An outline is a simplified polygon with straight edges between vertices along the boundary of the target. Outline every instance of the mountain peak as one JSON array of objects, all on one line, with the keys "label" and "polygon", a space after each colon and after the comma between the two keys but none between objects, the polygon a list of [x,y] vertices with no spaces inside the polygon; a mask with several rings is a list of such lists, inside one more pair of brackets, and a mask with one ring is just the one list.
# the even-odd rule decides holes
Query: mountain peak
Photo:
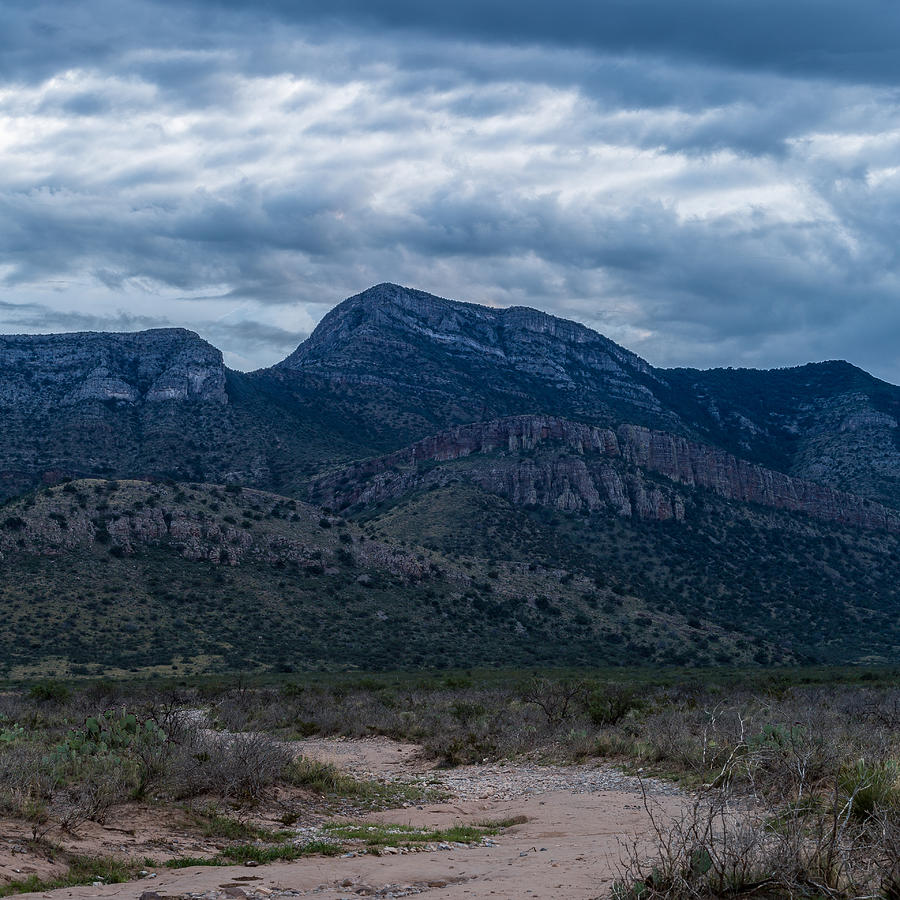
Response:
[{"label": "mountain peak", "polygon": [[648,375],[653,371],[646,362],[588,327],[529,307],[516,306],[501,308],[447,299],[416,289],[387,282],[375,285],[339,303],[321,321],[310,337],[278,366],[285,368],[309,370],[320,365],[330,368],[338,357],[343,363],[357,358],[354,346],[359,340],[387,339],[394,347],[397,341],[414,342],[423,348],[428,345],[453,354],[472,356],[477,354],[530,368],[535,358],[564,354],[566,347],[589,346],[606,357],[604,367],[624,365]]}]

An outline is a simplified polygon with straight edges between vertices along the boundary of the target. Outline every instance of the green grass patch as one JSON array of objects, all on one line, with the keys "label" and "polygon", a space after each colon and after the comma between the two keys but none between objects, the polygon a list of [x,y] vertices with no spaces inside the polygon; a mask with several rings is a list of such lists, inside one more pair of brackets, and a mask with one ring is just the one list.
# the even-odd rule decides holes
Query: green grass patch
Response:
[{"label": "green grass patch", "polygon": [[333,822],[324,824],[323,828],[329,835],[342,840],[364,841],[368,847],[399,846],[411,846],[417,844],[448,842],[469,843],[481,841],[485,837],[499,832],[499,826],[458,825],[445,829],[430,829],[401,824],[383,823],[347,823]]},{"label": "green grass patch", "polygon": [[172,859],[166,862],[167,868],[178,869],[194,866],[223,866],[247,863],[251,861],[262,864],[278,861],[289,861],[315,855],[335,856],[342,852],[342,847],[334,842],[321,840],[299,844],[285,843],[273,845],[241,844],[226,848],[214,857],[204,858],[185,857]]},{"label": "green grass patch", "polygon": [[168,860],[165,864],[166,867],[172,869],[179,869],[197,866],[213,866],[225,864],[217,857],[208,858],[192,857],[180,857]]},{"label": "green grass patch", "polygon": [[414,783],[394,782],[386,783],[359,779],[341,772],[331,764],[299,757],[284,770],[283,779],[294,786],[306,788],[327,797],[351,799],[371,808],[389,808],[401,806],[405,803],[419,804],[443,799],[443,794]]},{"label": "green grass patch", "polygon": [[496,833],[497,830],[503,830],[518,825],[527,823],[530,817],[523,815],[516,816],[497,820],[488,820],[475,823],[478,827],[491,830],[490,833]]},{"label": "green grass patch", "polygon": [[336,856],[343,850],[340,845],[327,841],[313,841],[300,845],[287,843],[273,846],[241,845],[227,848],[221,852],[220,857],[233,863],[245,863],[249,861],[254,861],[261,864],[282,860],[289,861],[312,855]]},{"label": "green grass patch", "polygon": [[144,863],[112,857],[73,856],[68,859],[69,868],[66,872],[58,876],[45,879],[32,875],[25,879],[14,881],[0,887],[0,897],[31,892],[39,892],[91,884],[97,881],[101,881],[106,884],[120,883],[133,880],[144,867]]}]

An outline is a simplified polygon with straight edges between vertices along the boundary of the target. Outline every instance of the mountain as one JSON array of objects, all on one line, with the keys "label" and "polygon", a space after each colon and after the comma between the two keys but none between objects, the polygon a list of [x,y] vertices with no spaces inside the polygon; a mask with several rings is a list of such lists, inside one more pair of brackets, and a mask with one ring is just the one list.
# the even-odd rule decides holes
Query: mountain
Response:
[{"label": "mountain", "polygon": [[586,327],[530,309],[496,309],[452,301],[393,285],[378,285],[336,306],[292,355],[274,367],[247,374],[226,370],[219,351],[184,329],[160,329],[140,333],[0,336],[0,409],[6,426],[0,437],[0,498],[66,477],[139,476],[241,483],[282,492],[299,491],[308,477],[336,463],[394,451],[452,426],[518,415],[544,414],[604,427],[632,424],[687,438],[783,473],[900,508],[900,390],[846,363],[831,362],[774,371],[658,369]]},{"label": "mountain", "polygon": [[251,373],[230,372],[217,349],[183,328],[124,334],[0,336],[0,584],[0,647],[16,665],[142,668],[176,664],[196,667],[471,664],[855,661],[891,661],[900,649],[900,390],[842,361],[769,371],[659,369],[582,325],[524,308],[493,309],[387,284],[370,289],[337,305],[293,354],[276,366]]},{"label": "mountain", "polygon": [[322,428],[319,420],[307,416],[271,379],[255,378],[225,369],[220,351],[185,329],[158,329],[132,334],[0,335],[0,413],[4,426],[0,434],[0,501],[38,486],[56,483],[65,478],[106,476],[242,482],[271,488],[293,487],[307,463],[313,467],[359,455],[358,443],[342,436],[340,426]]},{"label": "mountain", "polygon": [[586,327],[527,308],[495,309],[443,299],[394,285],[379,285],[347,300],[326,315],[310,338],[274,369],[307,391],[325,397],[355,418],[361,433],[381,436],[389,422],[389,440],[379,441],[384,450],[397,448],[450,426],[518,415],[545,414],[601,426],[639,425],[720,447],[736,456],[781,472],[900,507],[900,390],[844,362],[829,362],[771,371],[658,369]]}]

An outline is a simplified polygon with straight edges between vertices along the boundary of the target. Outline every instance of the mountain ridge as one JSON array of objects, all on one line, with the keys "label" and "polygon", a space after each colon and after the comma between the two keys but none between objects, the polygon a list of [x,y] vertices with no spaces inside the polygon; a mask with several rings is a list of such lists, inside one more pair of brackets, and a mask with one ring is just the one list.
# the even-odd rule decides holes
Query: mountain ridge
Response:
[{"label": "mountain ridge", "polygon": [[229,371],[217,349],[185,329],[0,338],[0,554],[1,647],[25,666],[52,658],[58,642],[70,662],[147,667],[192,652],[221,669],[234,656],[265,667],[260,636],[278,666],[624,662],[681,663],[891,660],[897,655],[900,570],[900,390],[842,361],[782,369],[659,370],[587,327],[525,308],[499,310],[451,301],[395,285],[379,285],[338,305],[282,364],[251,373]]},{"label": "mountain ridge", "polygon": [[[711,445],[757,465],[900,509],[900,390],[841,360],[777,369],[657,369],[589,327],[521,306],[499,309],[454,301],[386,282],[347,299],[328,312],[309,338],[277,365],[251,373],[228,371],[218,350],[185,328],[109,334],[93,332],[45,336],[0,336],[0,407],[7,411],[7,441],[0,434],[0,498],[63,477],[148,475],[220,482],[238,480],[255,487],[290,492],[302,489],[303,479],[332,464],[392,452],[452,426],[518,415],[552,415],[607,428],[629,423]],[[48,440],[35,444],[34,420],[38,412]]]}]

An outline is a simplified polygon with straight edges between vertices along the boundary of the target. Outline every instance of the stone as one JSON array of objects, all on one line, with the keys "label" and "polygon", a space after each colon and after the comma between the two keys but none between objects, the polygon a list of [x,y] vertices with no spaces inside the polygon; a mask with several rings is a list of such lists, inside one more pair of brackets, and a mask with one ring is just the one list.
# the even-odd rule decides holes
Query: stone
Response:
[{"label": "stone", "polygon": [[[331,506],[380,503],[415,491],[440,487],[460,478],[460,469],[418,465],[485,456],[483,465],[469,464],[464,471],[467,481],[521,505],[536,504],[569,511],[612,508],[621,516],[658,521],[683,520],[692,488],[708,489],[728,500],[758,504],[859,527],[883,529],[900,533],[900,513],[875,502],[814,482],[790,476],[738,458],[721,449],[668,433],[626,423],[613,430],[550,416],[518,416],[451,428],[386,456],[369,459],[313,480],[308,492],[310,501]],[[672,487],[649,482],[644,473],[666,476]],[[498,458],[495,454],[498,448],[514,448]],[[546,451],[541,455],[532,455],[537,448]],[[678,485],[689,489],[680,494]]]}]

